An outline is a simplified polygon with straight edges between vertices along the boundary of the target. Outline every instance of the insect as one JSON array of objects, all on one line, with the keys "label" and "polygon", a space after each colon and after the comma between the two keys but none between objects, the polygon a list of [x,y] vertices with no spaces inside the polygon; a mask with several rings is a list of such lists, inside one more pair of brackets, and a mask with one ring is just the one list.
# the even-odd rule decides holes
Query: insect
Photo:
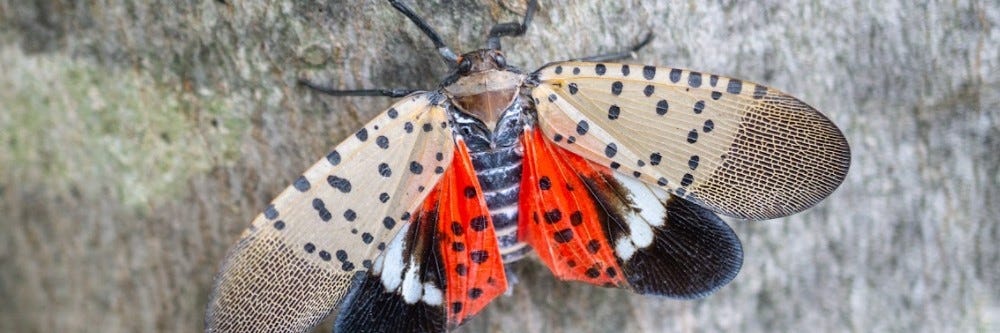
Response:
[{"label": "insect", "polygon": [[335,332],[442,332],[460,325],[509,288],[504,266],[533,252],[558,278],[627,289],[638,293],[687,299],[706,296],[734,279],[742,264],[742,247],[735,233],[716,214],[754,220],[786,216],[809,208],[833,192],[845,178],[850,162],[849,146],[839,129],[817,110],[783,92],[748,81],[682,69],[608,62],[628,57],[628,52],[548,64],[533,72],[524,72],[506,63],[499,38],[524,34],[538,3],[530,1],[523,22],[501,23],[490,30],[486,48],[456,56],[427,24],[400,1],[388,1],[417,25],[431,40],[452,71],[439,88],[428,91],[367,90],[326,92],[403,97],[319,160],[266,207],[230,251],[216,279],[207,311],[206,331],[306,331],[338,308]]}]

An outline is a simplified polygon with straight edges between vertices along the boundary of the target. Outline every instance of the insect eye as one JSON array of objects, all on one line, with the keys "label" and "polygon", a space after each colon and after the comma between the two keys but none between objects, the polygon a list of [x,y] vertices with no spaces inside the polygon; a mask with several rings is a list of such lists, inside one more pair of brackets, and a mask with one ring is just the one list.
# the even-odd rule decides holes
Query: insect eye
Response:
[{"label": "insect eye", "polygon": [[458,72],[459,74],[463,74],[467,73],[471,70],[472,64],[470,60],[468,59],[462,59],[459,63],[458,68]]},{"label": "insect eye", "polygon": [[500,54],[496,54],[494,57],[494,60],[499,67],[505,67],[507,66],[505,57],[504,56]]}]

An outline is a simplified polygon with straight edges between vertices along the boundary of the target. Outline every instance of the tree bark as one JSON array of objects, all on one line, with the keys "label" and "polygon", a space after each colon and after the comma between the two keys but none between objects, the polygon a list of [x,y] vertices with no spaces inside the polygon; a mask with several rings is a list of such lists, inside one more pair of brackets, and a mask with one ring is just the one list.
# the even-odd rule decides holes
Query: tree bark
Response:
[{"label": "tree bark", "polygon": [[[386,3],[342,1],[0,1],[0,332],[71,332],[200,331],[211,281],[226,250],[266,203],[345,136],[393,103],[388,97],[323,97],[295,83],[302,75],[339,89],[385,87],[435,89],[447,70],[426,37]],[[460,330],[465,332],[858,331],[987,331],[1000,329],[1000,225],[1000,27],[1000,7],[994,1],[883,1],[879,3],[791,0],[756,2],[544,1],[525,37],[502,39],[508,62],[530,71],[545,63],[623,49],[651,31],[656,38],[630,62],[688,68],[760,82],[791,93],[825,113],[845,132],[853,152],[852,170],[841,188],[817,207],[780,221],[731,224],[744,242],[745,264],[736,280],[705,300],[681,301],[639,296],[624,291],[556,281],[541,264],[528,260],[518,264],[519,285]],[[521,1],[466,1],[409,2],[457,53],[482,47],[490,25],[519,19],[526,5]]]}]

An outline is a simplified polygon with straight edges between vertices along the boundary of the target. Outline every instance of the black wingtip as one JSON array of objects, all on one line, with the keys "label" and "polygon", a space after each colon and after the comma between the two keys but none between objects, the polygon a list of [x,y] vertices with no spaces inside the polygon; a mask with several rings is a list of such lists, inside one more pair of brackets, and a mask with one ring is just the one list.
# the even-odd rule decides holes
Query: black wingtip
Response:
[{"label": "black wingtip", "polygon": [[638,293],[664,296],[682,299],[697,299],[711,294],[734,279],[742,266],[743,258],[742,245],[733,230],[714,213],[696,204],[672,195],[665,203],[666,209],[665,224],[654,229],[654,244],[638,251],[624,263],[624,270],[633,290]]}]

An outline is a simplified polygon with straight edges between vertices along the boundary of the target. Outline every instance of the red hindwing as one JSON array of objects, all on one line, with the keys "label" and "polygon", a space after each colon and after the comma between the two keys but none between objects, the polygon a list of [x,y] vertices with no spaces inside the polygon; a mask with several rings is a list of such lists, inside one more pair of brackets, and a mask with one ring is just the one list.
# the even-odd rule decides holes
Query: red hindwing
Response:
[{"label": "red hindwing", "polygon": [[523,171],[520,200],[519,238],[530,244],[542,260],[559,279],[576,280],[604,286],[623,287],[627,284],[599,219],[606,214],[599,214],[597,205],[579,174],[594,167],[583,158],[557,147],[542,137],[541,130],[526,130],[523,137],[524,148]]},{"label": "red hindwing", "polygon": [[458,325],[481,310],[493,299],[504,292],[508,287],[496,236],[483,194],[470,160],[470,156],[464,142],[458,141],[456,147],[456,153],[451,166],[424,205],[424,214],[438,214],[437,234],[445,277],[445,303],[449,325],[453,327]]}]

